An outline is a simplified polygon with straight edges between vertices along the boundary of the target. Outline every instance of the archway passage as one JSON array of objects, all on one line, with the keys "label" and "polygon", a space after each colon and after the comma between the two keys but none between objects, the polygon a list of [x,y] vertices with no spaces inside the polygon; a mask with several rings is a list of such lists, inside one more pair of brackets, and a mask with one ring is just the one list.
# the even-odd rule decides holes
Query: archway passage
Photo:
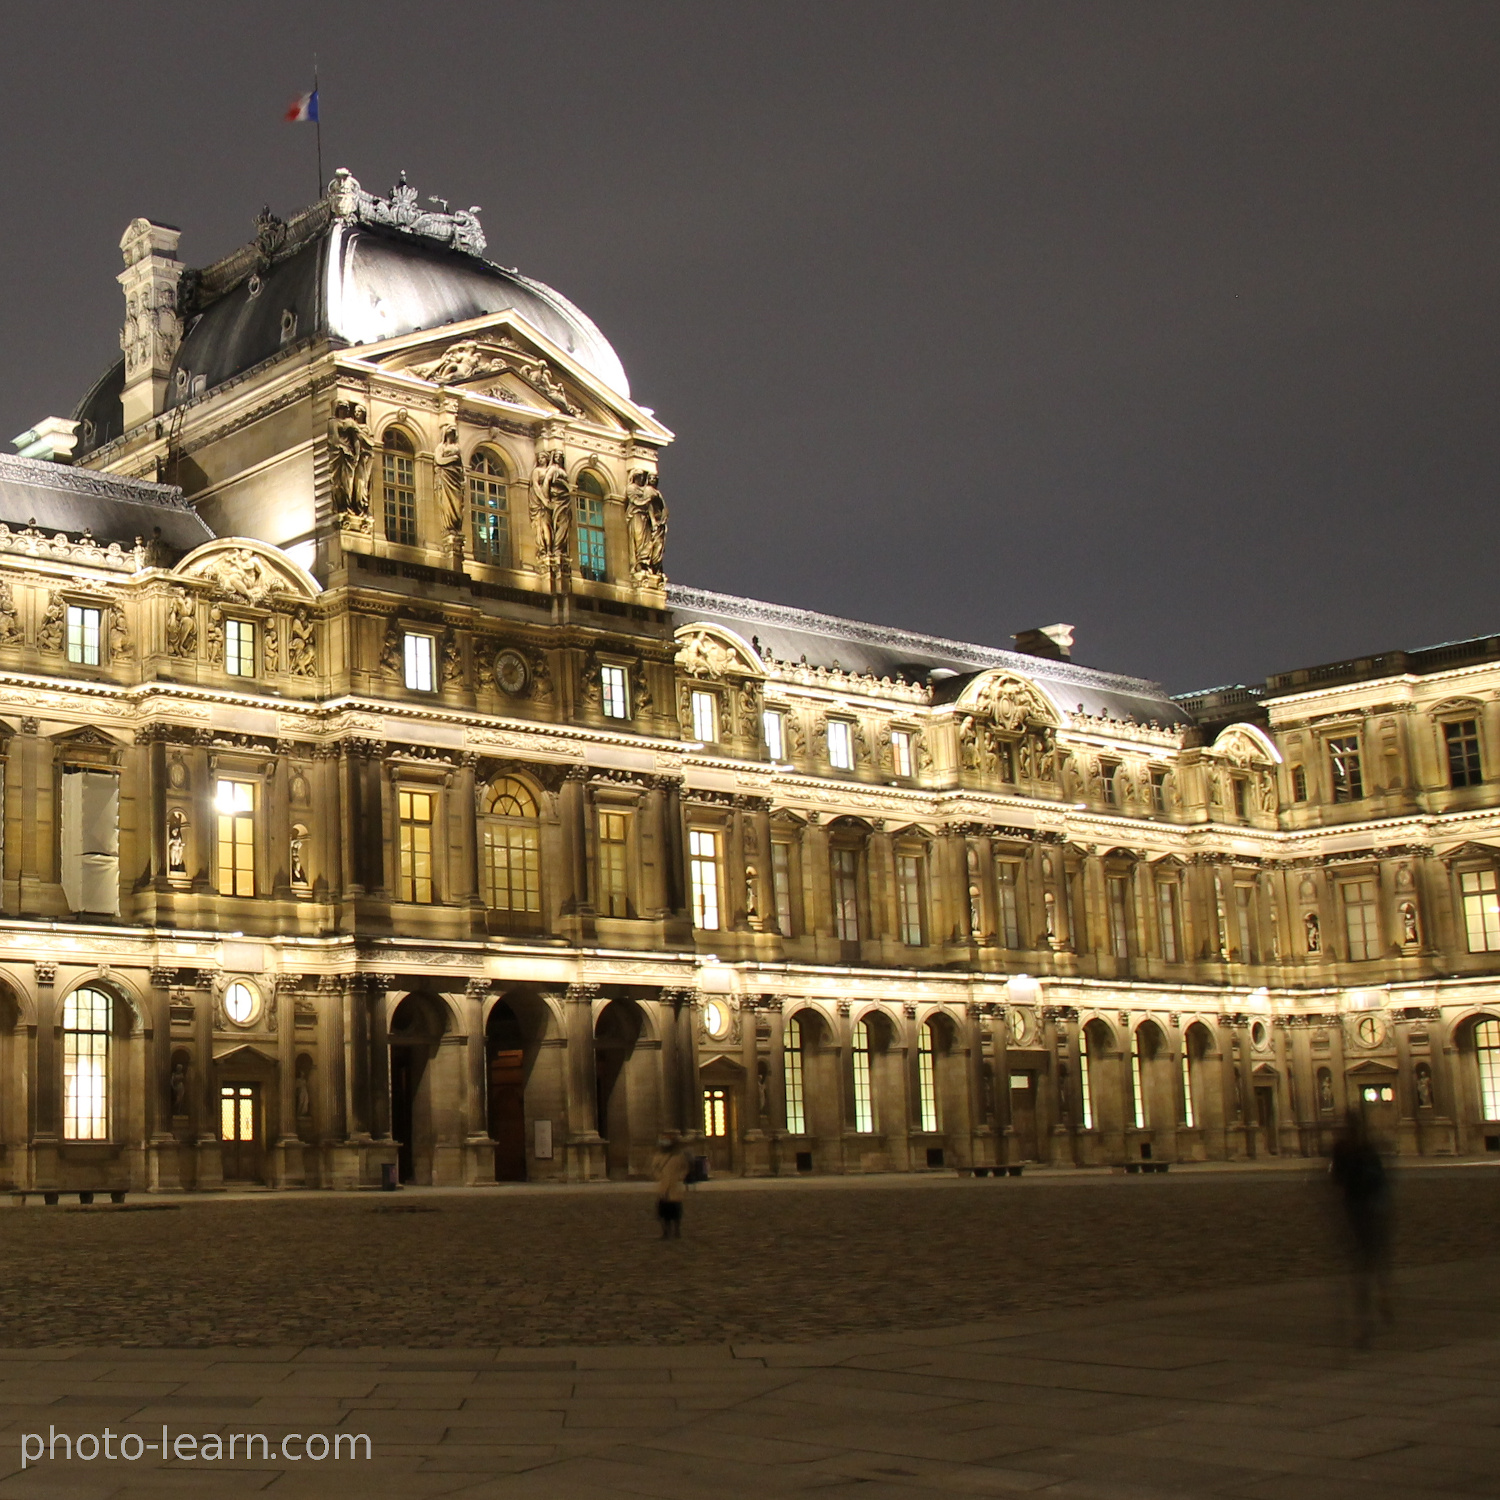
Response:
[{"label": "archway passage", "polygon": [[497,1181],[524,1181],[527,1177],[526,1129],[524,1104],[525,1072],[524,1041],[520,1023],[508,1003],[499,1000],[491,1010],[486,1030],[488,1131],[495,1144],[495,1177]]},{"label": "archway passage", "polygon": [[399,1180],[412,1183],[432,1180],[434,1140],[431,1113],[429,1066],[436,1053],[447,1025],[442,1002],[430,996],[410,994],[394,1009],[390,1025],[390,1049],[391,1123],[398,1150]]},{"label": "archway passage", "polygon": [[610,1002],[600,1014],[595,1033],[597,1108],[598,1128],[606,1143],[605,1154],[607,1172],[611,1177],[628,1175],[630,1163],[630,1119],[627,1068],[642,1030],[642,1017],[639,1009],[633,1002],[618,999]]}]

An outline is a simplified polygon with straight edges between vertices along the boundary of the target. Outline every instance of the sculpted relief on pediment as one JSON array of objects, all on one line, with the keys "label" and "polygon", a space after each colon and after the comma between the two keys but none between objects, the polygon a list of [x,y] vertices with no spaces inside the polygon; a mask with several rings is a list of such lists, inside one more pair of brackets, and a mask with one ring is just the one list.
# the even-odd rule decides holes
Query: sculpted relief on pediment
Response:
[{"label": "sculpted relief on pediment", "polygon": [[467,386],[479,393],[515,400],[516,391],[500,383],[501,377],[511,376],[553,408],[575,417],[583,414],[548,361],[505,334],[458,340],[435,356],[404,366],[405,372],[441,386]]},{"label": "sculpted relief on pediment", "polygon": [[684,674],[694,677],[721,679],[730,673],[762,676],[765,670],[744,644],[735,640],[730,634],[710,627],[688,625],[677,631],[678,648],[677,665]]},{"label": "sculpted relief on pediment", "polygon": [[997,727],[1009,733],[1015,733],[1029,723],[1056,727],[1060,721],[1056,708],[1048,698],[1033,682],[1013,671],[993,671],[982,675],[969,685],[959,702],[980,716],[989,716]]}]

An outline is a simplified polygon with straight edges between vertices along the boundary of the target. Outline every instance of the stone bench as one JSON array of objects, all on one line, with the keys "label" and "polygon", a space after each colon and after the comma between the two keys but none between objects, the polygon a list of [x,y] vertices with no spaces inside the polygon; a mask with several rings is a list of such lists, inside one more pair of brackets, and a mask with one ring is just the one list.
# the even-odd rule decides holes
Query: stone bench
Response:
[{"label": "stone bench", "polygon": [[1139,1174],[1166,1173],[1171,1163],[1164,1161],[1127,1161],[1112,1164],[1112,1171],[1116,1174],[1125,1174],[1134,1175]]},{"label": "stone bench", "polygon": [[975,1177],[982,1177],[989,1176],[1000,1177],[1005,1176],[1018,1177],[1022,1176],[1024,1168],[1021,1164],[1005,1166],[991,1166],[961,1167],[956,1169],[959,1176],[971,1175]]},{"label": "stone bench", "polygon": [[[62,1195],[61,1190],[25,1189],[11,1187],[4,1190],[9,1192],[13,1205],[17,1207],[24,1207],[28,1199],[40,1197],[46,1206],[54,1206],[58,1204]],[[91,1205],[95,1197],[95,1190],[76,1190],[80,1205]],[[126,1190],[108,1190],[109,1200],[114,1204],[123,1204],[126,1199]]]}]

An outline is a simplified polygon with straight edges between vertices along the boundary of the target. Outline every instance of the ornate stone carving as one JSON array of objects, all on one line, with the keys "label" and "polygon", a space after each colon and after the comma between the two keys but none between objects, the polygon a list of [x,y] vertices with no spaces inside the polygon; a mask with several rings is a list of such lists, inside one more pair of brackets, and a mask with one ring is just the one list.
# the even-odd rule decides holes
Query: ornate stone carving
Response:
[{"label": "ornate stone carving", "polygon": [[409,185],[403,172],[388,198],[381,199],[365,191],[347,169],[338,169],[329,187],[327,198],[332,217],[343,222],[360,222],[398,230],[404,233],[431,239],[473,256],[482,256],[487,244],[478,217],[480,210],[476,205],[465,211],[447,212],[447,203],[437,199],[428,200],[439,206],[434,211],[420,207],[418,191]]},{"label": "ornate stone carving", "polygon": [[626,519],[631,548],[633,576],[636,582],[660,582],[663,572],[663,555],[668,522],[667,508],[656,483],[656,474],[642,468],[630,474],[625,496]]},{"label": "ornate stone carving", "polygon": [[205,655],[209,665],[222,666],[224,661],[225,643],[224,614],[221,606],[215,604],[210,607],[205,635]]},{"label": "ornate stone carving", "polygon": [[12,587],[8,581],[0,581],[0,646],[19,644],[22,639],[22,631],[18,618]]},{"label": "ornate stone carving", "polygon": [[545,567],[562,567],[568,565],[571,524],[571,492],[564,465],[564,454],[556,450],[538,450],[530,482],[529,513],[534,533],[538,561]]},{"label": "ornate stone carving", "polygon": [[450,423],[442,428],[439,442],[433,452],[435,488],[445,533],[450,537],[458,537],[461,550],[466,514],[466,478],[463,454],[459,444],[457,427]]},{"label": "ornate stone carving", "polygon": [[316,667],[316,649],[315,626],[308,610],[304,607],[299,607],[291,620],[287,646],[288,668],[292,674],[306,677],[314,674]]},{"label": "ornate stone carving", "polygon": [[168,655],[180,658],[190,658],[196,655],[197,639],[196,602],[185,589],[177,588],[172,590],[168,604],[165,633]]},{"label": "ornate stone carving", "polygon": [[38,629],[37,644],[40,650],[51,653],[61,653],[64,648],[65,620],[65,603],[60,592],[50,594],[48,606]]},{"label": "ornate stone carving", "polygon": [[367,411],[363,405],[352,401],[336,402],[330,426],[329,451],[334,510],[342,517],[345,529],[368,530],[370,526],[370,490],[374,451],[374,436],[367,422]]}]

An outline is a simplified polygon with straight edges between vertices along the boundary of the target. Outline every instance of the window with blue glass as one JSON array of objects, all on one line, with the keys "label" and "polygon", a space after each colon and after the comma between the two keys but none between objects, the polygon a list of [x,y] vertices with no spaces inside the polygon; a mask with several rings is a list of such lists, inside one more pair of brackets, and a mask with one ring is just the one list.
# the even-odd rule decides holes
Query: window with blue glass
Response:
[{"label": "window with blue glass", "polygon": [[478,449],[471,462],[468,483],[471,522],[472,554],[477,561],[507,566],[511,563],[508,519],[507,475],[502,460],[491,449]]},{"label": "window with blue glass", "polygon": [[576,502],[578,559],[580,572],[584,578],[604,582],[606,575],[605,531],[604,524],[605,490],[602,479],[592,471],[585,471],[578,479]]}]

